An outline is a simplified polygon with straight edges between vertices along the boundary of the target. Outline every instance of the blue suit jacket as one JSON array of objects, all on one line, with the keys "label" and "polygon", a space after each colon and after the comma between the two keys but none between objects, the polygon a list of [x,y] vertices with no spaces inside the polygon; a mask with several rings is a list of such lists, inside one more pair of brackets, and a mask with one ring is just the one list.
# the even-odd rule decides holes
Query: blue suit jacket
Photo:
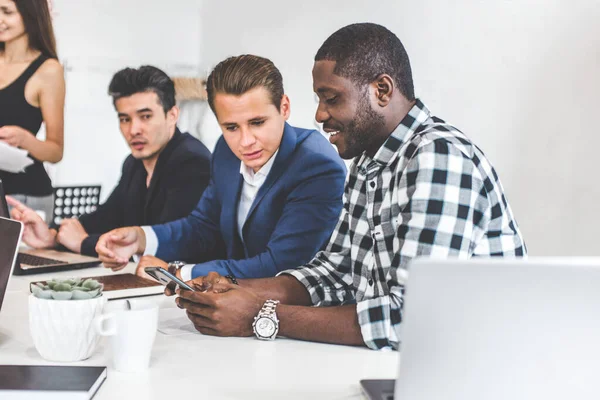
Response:
[{"label": "blue suit jacket", "polygon": [[319,132],[292,127],[286,123],[279,150],[271,170],[253,202],[242,230],[243,241],[239,238],[237,222],[238,206],[243,180],[240,171],[240,162],[221,136],[212,157],[210,182],[198,204],[189,216],[169,223],[152,227],[157,236],[159,244],[156,256],[169,261],[178,259],[193,263],[202,262],[193,268],[192,277],[202,276],[213,270],[223,275],[231,274],[241,278],[253,278],[275,276],[279,271],[303,265],[325,246],[334,228],[341,210],[346,171],[345,165],[333,147]]}]

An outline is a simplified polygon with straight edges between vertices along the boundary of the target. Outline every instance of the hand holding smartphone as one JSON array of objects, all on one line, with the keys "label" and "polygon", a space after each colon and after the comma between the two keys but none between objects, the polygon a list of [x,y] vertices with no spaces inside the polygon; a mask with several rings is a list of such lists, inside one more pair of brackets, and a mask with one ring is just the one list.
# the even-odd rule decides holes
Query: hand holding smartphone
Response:
[{"label": "hand holding smartphone", "polygon": [[195,291],[193,288],[166,270],[160,267],[147,267],[143,269],[146,273],[155,279],[162,284],[166,286],[171,282],[175,283],[178,287],[184,290]]}]

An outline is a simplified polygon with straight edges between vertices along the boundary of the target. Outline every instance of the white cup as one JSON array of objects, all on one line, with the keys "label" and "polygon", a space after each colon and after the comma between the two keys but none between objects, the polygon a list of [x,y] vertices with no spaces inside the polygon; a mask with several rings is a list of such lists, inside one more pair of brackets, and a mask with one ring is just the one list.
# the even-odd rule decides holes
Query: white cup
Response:
[{"label": "white cup", "polygon": [[109,336],[114,368],[122,372],[141,372],[148,368],[158,325],[158,304],[147,303],[130,310],[117,310],[97,317],[94,322],[95,328],[100,336]]}]

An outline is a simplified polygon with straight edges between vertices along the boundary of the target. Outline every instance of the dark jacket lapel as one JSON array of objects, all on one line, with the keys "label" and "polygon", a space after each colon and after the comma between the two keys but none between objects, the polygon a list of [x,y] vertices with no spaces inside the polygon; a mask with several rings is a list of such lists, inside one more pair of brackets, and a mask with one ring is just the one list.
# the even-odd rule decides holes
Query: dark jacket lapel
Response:
[{"label": "dark jacket lapel", "polygon": [[239,172],[239,160],[237,163],[233,163],[227,167],[230,168],[234,168],[236,171],[230,171],[226,176],[238,177],[227,185],[227,188],[224,192],[223,201],[224,219],[223,223],[225,228],[231,228],[232,247],[229,251],[229,258],[238,258],[243,256],[244,252],[241,240],[238,233],[238,208],[243,182],[243,178]]},{"label": "dark jacket lapel", "polygon": [[165,168],[165,166],[169,161],[173,152],[176,148],[178,143],[182,138],[182,134],[176,126],[175,133],[161,152],[156,163],[147,193],[144,210],[144,219],[147,220],[148,216],[151,211],[150,208],[152,200],[155,196],[157,190],[160,185],[160,181],[163,177],[161,175]]}]

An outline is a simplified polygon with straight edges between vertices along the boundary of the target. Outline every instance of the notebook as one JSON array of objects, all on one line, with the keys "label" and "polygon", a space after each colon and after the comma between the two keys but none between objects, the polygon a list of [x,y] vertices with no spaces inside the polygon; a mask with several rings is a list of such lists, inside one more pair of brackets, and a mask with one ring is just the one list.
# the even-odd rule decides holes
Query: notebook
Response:
[{"label": "notebook", "polygon": [[[411,263],[406,291],[403,321],[400,331],[401,346],[400,361],[395,388],[394,399],[425,400],[435,399],[454,400],[529,400],[600,399],[598,372],[600,368],[600,317],[600,258],[478,259],[468,260],[441,260],[421,259]],[[389,381],[380,385],[380,392],[368,398],[380,400],[391,387]]]},{"label": "notebook", "polygon": [[93,398],[107,376],[107,367],[77,366],[42,366],[20,365],[0,365],[0,398],[10,400],[33,400],[37,399],[50,400],[87,400]]},{"label": "notebook", "polygon": [[[164,292],[164,286],[155,281],[140,277],[130,273],[114,274],[102,276],[88,277],[96,280],[100,283],[104,285],[103,292],[105,297],[109,300],[113,300],[156,295],[162,295]],[[45,281],[30,282],[30,292],[32,286],[36,283],[40,283],[45,284]],[[89,278],[81,278],[85,280]]]},{"label": "notebook", "polygon": [[[14,269],[14,275],[21,275],[42,273],[85,268],[98,266],[101,263],[99,259],[69,252],[45,249],[20,249]],[[2,183],[0,179],[0,217],[10,218],[10,216]]]}]

